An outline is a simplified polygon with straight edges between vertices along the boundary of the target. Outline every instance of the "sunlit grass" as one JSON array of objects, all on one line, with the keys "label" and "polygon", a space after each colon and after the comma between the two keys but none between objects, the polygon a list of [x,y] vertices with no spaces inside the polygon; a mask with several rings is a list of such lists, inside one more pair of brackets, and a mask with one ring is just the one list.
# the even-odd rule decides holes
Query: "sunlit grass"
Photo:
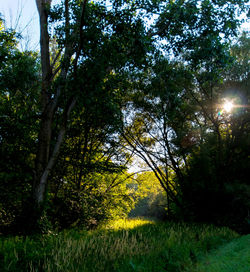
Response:
[{"label": "sunlit grass", "polygon": [[111,229],[116,230],[122,229],[126,230],[135,228],[139,226],[142,226],[146,224],[155,224],[155,222],[150,220],[137,218],[138,219],[120,219],[113,221],[110,222],[101,228],[107,229]]},{"label": "sunlit grass", "polygon": [[92,231],[87,231],[74,229],[62,232],[58,234],[53,234],[35,237],[16,237],[1,239],[0,250],[0,271],[83,271],[90,272],[102,271],[106,272],[111,271],[125,272],[134,271],[145,271],[151,272],[156,271],[181,272],[188,271],[210,251],[238,237],[236,233],[226,228],[216,228],[212,226],[153,222],[149,220],[135,219],[131,220],[119,220],[112,222]]}]

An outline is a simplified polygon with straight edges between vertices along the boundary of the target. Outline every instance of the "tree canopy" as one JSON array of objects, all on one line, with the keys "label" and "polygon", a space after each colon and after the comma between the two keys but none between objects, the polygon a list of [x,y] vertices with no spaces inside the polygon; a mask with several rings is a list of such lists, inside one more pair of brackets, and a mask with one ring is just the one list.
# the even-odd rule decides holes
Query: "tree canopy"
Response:
[{"label": "tree canopy", "polygon": [[[210,222],[230,226],[246,232],[249,227],[249,107],[249,34],[239,32],[240,22],[238,15],[246,12],[246,0],[231,1],[191,0],[164,1],[156,0],[114,1],[63,0],[60,4],[52,6],[51,1],[36,0],[40,21],[40,52],[22,51],[18,48],[18,34],[3,27],[3,20],[0,21],[0,97],[1,184],[0,221],[3,227],[24,232],[44,231],[52,226],[62,228],[78,224],[93,226],[111,217],[126,216],[145,192],[148,184],[158,182],[162,188],[161,195],[168,218]],[[143,162],[150,174],[129,173],[129,169],[135,160]],[[231,102],[232,111],[222,108],[225,101]],[[29,230],[25,224],[28,217],[30,222]],[[137,189],[141,185],[145,189]]]}]

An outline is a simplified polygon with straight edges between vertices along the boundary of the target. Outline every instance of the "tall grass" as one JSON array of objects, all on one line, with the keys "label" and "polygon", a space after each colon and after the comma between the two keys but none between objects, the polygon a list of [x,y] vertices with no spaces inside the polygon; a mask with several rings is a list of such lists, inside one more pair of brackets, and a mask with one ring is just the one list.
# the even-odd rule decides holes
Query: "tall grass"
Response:
[{"label": "tall grass", "polygon": [[208,252],[238,237],[236,233],[226,228],[217,228],[212,226],[200,225],[193,225],[169,223],[157,223],[147,220],[118,220],[93,231],[88,231],[74,229],[55,234],[31,237],[12,237],[0,239],[0,271],[49,271],[53,272],[62,271],[84,271],[88,272],[115,271],[120,272],[139,271],[158,272],[163,271],[174,272],[183,271],[188,271]]}]

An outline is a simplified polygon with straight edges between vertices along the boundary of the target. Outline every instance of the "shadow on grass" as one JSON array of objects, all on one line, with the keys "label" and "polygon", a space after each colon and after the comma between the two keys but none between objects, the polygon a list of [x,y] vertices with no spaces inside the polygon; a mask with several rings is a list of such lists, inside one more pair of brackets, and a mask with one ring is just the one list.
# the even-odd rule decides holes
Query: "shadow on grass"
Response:
[{"label": "shadow on grass", "polygon": [[53,234],[31,237],[13,237],[0,239],[0,271],[81,271],[92,272],[111,271],[124,272],[135,271],[156,272],[165,271],[172,272],[187,271],[205,254],[211,250],[216,248],[237,237],[237,233],[225,228],[216,228],[212,226],[156,222],[138,219],[116,221],[93,231],[87,231],[76,229],[65,231],[58,234]]}]

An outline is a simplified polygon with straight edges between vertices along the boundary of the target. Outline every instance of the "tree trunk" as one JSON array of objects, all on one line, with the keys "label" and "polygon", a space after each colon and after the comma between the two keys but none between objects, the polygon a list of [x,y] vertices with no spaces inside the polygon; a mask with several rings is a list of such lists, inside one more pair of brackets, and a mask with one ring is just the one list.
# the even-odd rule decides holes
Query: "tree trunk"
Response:
[{"label": "tree trunk", "polygon": [[[58,70],[53,72],[53,68],[50,62],[49,36],[48,27],[48,13],[51,4],[51,0],[36,0],[40,21],[40,46],[42,70],[41,104],[41,115],[40,130],[38,136],[38,145],[35,164],[35,174],[33,186],[33,199],[37,208],[41,210],[46,196],[46,189],[48,181],[48,177],[56,162],[63,139],[66,132],[68,118],[76,102],[76,96],[73,94],[67,102],[63,111],[62,122],[53,151],[51,151],[51,139],[54,116],[56,110],[58,106],[58,101],[64,88],[64,85],[59,85],[52,96],[51,83]],[[73,45],[69,38],[69,31],[66,30],[66,41],[63,59],[60,69],[60,75],[61,83],[66,81],[71,62],[71,58],[74,53],[73,49]],[[74,73],[76,76],[77,64],[82,46],[82,30],[84,23],[84,14],[88,0],[84,0],[82,4],[81,18],[79,28],[80,42],[76,52],[76,56],[74,60]],[[65,0],[65,18],[66,28],[69,29],[70,16],[69,15],[69,1]]]},{"label": "tree trunk", "polygon": [[44,170],[46,167],[48,163],[50,148],[51,134],[52,120],[52,116],[49,116],[41,119],[41,124],[38,139],[38,147],[36,156],[35,169],[35,173],[33,189],[33,195],[34,199],[37,204],[43,202],[44,198],[44,190],[41,190],[41,180]]},{"label": "tree trunk", "polygon": [[48,20],[48,10],[50,7],[50,1],[46,0],[36,0],[40,21],[40,46],[41,54],[42,76],[41,99],[41,118],[40,129],[38,137],[38,147],[36,156],[35,169],[35,174],[33,188],[33,197],[36,204],[38,205],[44,201],[44,191],[41,187],[41,180],[44,171],[48,163],[50,151],[50,147],[54,109],[49,93],[51,74],[50,56],[49,47]]}]

